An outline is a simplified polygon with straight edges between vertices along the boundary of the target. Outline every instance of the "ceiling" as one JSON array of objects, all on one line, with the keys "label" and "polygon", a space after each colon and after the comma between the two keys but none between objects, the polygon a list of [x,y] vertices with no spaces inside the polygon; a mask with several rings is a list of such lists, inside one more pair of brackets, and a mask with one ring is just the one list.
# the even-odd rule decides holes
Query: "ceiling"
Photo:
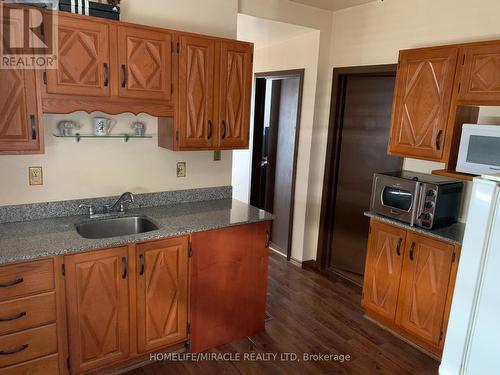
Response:
[{"label": "ceiling", "polygon": [[334,11],[359,5],[371,2],[377,1],[379,0],[290,0],[297,3],[304,4],[310,6],[327,10]]}]

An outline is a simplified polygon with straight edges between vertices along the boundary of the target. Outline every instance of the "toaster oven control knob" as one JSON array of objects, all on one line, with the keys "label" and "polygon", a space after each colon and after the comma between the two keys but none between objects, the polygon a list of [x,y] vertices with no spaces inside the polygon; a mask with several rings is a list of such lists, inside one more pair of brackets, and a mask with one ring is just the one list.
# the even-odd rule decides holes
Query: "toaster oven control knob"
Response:
[{"label": "toaster oven control knob", "polygon": [[430,209],[434,207],[434,202],[430,201],[426,201],[428,202],[425,202],[424,206],[425,208],[429,208]]},{"label": "toaster oven control knob", "polygon": [[425,213],[423,216],[423,221],[430,222],[432,221],[433,215],[429,213]]},{"label": "toaster oven control knob", "polygon": [[436,195],[436,191],[434,190],[428,190],[426,196],[427,194],[427,198],[428,197],[434,198]]}]

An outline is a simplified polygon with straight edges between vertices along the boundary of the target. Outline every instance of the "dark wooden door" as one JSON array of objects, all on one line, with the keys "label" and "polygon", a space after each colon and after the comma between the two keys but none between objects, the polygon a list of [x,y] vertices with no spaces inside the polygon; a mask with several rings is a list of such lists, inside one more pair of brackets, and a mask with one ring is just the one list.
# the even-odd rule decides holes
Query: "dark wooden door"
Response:
[{"label": "dark wooden door", "polygon": [[127,268],[127,247],[121,247],[86,253],[78,254],[65,257],[66,280],[66,299],[68,319],[70,359],[72,372],[77,373],[88,371],[103,366],[126,359],[129,354],[129,294]]},{"label": "dark wooden door", "polygon": [[47,89],[48,93],[88,96],[96,96],[105,97],[110,96],[110,74],[109,25],[93,19],[87,20],[59,14],[57,27],[58,37],[58,69],[47,69]]},{"label": "dark wooden door", "polygon": [[180,39],[179,70],[179,113],[178,118],[179,148],[208,149],[213,148],[213,141],[215,137],[214,110],[214,65],[215,43],[214,39],[182,35]]},{"label": "dark wooden door", "polygon": [[363,288],[362,304],[364,308],[388,320],[393,321],[396,316],[396,311],[403,260],[403,254],[405,247],[406,231],[396,227],[373,220],[371,224],[366,261]]},{"label": "dark wooden door", "polygon": [[410,232],[407,237],[396,319],[396,323],[400,328],[437,348],[439,344],[444,318],[444,314],[451,271],[454,246],[449,244]]},{"label": "dark wooden door", "polygon": [[248,43],[223,41],[220,47],[220,71],[219,104],[219,135],[218,140],[220,148],[247,148],[249,143],[250,113],[250,109],[252,78],[252,63],[253,45]]},{"label": "dark wooden door", "polygon": [[193,252],[191,274],[191,349],[195,352],[203,351],[255,333],[264,329],[267,282],[268,252],[266,245],[269,239],[270,222],[248,224],[212,231],[195,233],[192,237]]},{"label": "dark wooden door", "polygon": [[459,99],[465,101],[494,102],[497,106],[500,102],[500,43],[496,43],[475,45],[466,45],[464,48],[464,63],[460,89],[459,95]]},{"label": "dark wooden door", "polygon": [[171,100],[172,68],[172,55],[171,51],[172,39],[172,34],[168,32],[157,32],[139,28],[118,26],[118,65],[120,79],[118,83],[118,92],[120,97],[147,99],[167,101]]},{"label": "dark wooden door", "polygon": [[180,237],[137,245],[137,317],[138,349],[141,353],[180,342],[187,339],[188,291],[188,237]]},{"label": "dark wooden door", "polygon": [[328,194],[333,194],[334,198],[330,267],[357,274],[363,274],[366,253],[369,219],[364,216],[364,212],[370,207],[373,174],[379,172],[401,170],[403,159],[386,155],[391,114],[394,85],[395,80],[394,76],[365,76],[347,75],[343,85],[343,102],[339,103],[342,108],[339,112],[342,117],[338,125],[337,146],[334,152],[335,158],[336,176]]},{"label": "dark wooden door", "polygon": [[443,150],[447,133],[447,125],[459,48],[457,47],[441,47],[401,51],[396,83],[391,131],[391,138],[388,150],[391,154],[440,161],[443,157]]}]

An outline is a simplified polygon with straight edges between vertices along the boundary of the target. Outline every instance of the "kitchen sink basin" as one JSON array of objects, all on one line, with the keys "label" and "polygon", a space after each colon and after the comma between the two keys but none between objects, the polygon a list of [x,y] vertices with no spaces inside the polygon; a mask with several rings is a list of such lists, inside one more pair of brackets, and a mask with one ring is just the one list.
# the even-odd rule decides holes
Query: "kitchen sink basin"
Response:
[{"label": "kitchen sink basin", "polygon": [[126,217],[116,217],[87,222],[76,225],[76,229],[80,236],[90,239],[98,239],[121,236],[143,233],[153,231],[160,228],[150,219],[144,216],[128,216]]}]

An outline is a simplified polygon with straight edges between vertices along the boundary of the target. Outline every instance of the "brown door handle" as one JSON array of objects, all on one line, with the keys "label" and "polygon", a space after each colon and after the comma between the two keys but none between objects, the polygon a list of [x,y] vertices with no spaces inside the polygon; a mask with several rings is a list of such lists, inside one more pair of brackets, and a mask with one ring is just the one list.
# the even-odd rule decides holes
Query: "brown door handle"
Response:
[{"label": "brown door handle", "polygon": [[126,65],[124,64],[121,65],[122,73],[122,80],[121,84],[122,88],[125,88],[127,83],[127,72]]},{"label": "brown door handle", "polygon": [[122,279],[125,279],[127,277],[128,269],[127,263],[127,259],[126,257],[122,257],[121,259],[122,263]]},{"label": "brown door handle", "polygon": [[403,239],[402,241],[402,238],[400,238],[398,242],[398,244],[396,250],[397,256],[401,256],[401,252],[400,251]]},{"label": "brown door handle", "polygon": [[266,230],[266,243],[265,248],[269,248],[270,244],[270,231],[268,230]]},{"label": "brown door handle", "polygon": [[145,269],[145,259],[144,254],[140,254],[139,257],[140,269],[139,274],[141,277],[144,273]]},{"label": "brown door handle", "polygon": [[415,242],[413,242],[410,248],[409,256],[411,261],[415,260],[414,259],[414,254],[415,246],[416,246]]},{"label": "brown door handle", "polygon": [[104,63],[103,65],[104,79],[104,86],[107,87],[109,83],[109,67],[108,63]]},{"label": "brown door handle", "polygon": [[32,140],[36,140],[37,139],[37,135],[36,120],[35,115],[32,114],[28,117],[30,117],[31,135]]},{"label": "brown door handle", "polygon": [[0,288],[5,288],[13,286],[23,282],[25,280],[22,278],[18,278],[15,280],[11,281],[4,284],[0,284]]},{"label": "brown door handle", "polygon": [[225,120],[222,120],[222,125],[223,129],[221,138],[224,139],[225,139],[226,135],[226,124]]},{"label": "brown door handle", "polygon": [[21,318],[27,315],[27,313],[23,311],[13,316],[0,318],[0,322],[6,322],[16,320]]},{"label": "brown door handle", "polygon": [[2,351],[4,350],[0,351],[0,355],[10,355],[18,353],[28,348],[29,346],[28,344],[24,344],[12,350]]},{"label": "brown door handle", "polygon": [[440,130],[437,135],[436,140],[436,146],[437,150],[440,150],[441,148],[441,141],[443,140],[441,140],[443,132],[443,130]]},{"label": "brown door handle", "polygon": [[207,138],[210,140],[212,136],[212,121],[210,120],[208,120],[208,133]]}]

